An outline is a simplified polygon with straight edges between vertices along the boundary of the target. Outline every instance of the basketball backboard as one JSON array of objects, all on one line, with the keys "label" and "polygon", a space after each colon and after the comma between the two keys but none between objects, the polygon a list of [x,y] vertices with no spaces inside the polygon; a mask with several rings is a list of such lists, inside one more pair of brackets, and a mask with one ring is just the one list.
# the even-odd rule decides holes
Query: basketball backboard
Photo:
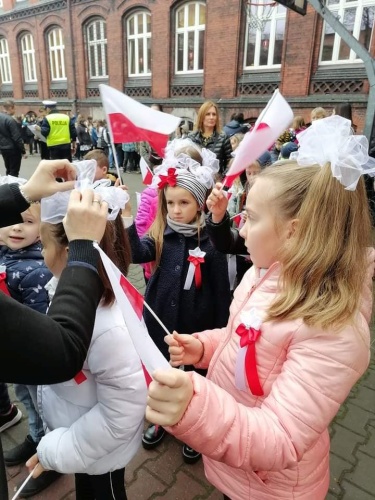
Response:
[{"label": "basketball backboard", "polygon": [[306,15],[307,5],[307,0],[277,0],[277,2],[291,10],[292,10],[302,15]]}]

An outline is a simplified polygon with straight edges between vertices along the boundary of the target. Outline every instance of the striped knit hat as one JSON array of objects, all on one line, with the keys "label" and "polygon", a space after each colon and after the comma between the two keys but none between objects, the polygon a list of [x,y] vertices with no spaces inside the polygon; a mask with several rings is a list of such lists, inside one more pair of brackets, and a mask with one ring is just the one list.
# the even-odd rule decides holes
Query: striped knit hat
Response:
[{"label": "striped knit hat", "polygon": [[200,183],[195,175],[189,172],[177,172],[177,179],[176,186],[180,187],[187,190],[192,194],[197,201],[200,208],[202,208],[205,202],[208,189],[204,185]]}]

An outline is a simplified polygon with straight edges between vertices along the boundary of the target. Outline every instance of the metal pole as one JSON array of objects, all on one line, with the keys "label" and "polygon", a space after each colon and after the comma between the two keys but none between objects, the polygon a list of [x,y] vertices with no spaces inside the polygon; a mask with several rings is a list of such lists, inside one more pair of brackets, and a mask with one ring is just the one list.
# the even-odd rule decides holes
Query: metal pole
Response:
[{"label": "metal pole", "polygon": [[329,8],[321,4],[321,0],[307,0],[321,16],[356,54],[359,58],[363,60],[369,82],[369,95],[365,123],[364,134],[369,140],[371,134],[375,112],[375,63],[374,59],[365,48],[345,27],[338,18],[333,15]]}]

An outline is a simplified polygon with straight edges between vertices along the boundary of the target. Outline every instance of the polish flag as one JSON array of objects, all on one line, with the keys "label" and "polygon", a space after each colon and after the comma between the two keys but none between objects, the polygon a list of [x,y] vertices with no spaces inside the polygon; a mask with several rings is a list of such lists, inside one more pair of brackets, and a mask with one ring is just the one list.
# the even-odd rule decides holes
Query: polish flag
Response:
[{"label": "polish flag", "polygon": [[6,267],[4,266],[0,266],[0,291],[9,296],[11,296],[10,295],[6,282]]},{"label": "polish flag", "polygon": [[164,157],[164,149],[166,145],[170,134],[174,132],[182,119],[178,117],[152,109],[138,102],[119,91],[111,87],[101,83],[99,87],[103,105],[107,118],[113,143],[136,142],[147,141],[160,156]]},{"label": "polish flag", "polygon": [[151,170],[144,159],[145,158],[141,158],[140,163],[140,168],[142,176],[143,184],[148,185],[150,185],[152,182],[153,178],[153,174]]},{"label": "polish flag", "polygon": [[236,216],[231,217],[231,221],[232,219],[235,223],[237,227],[238,228],[239,228],[242,221],[242,212],[235,215]]},{"label": "polish flag", "polygon": [[171,366],[158,349],[149,335],[148,331],[143,319],[144,298],[138,291],[123,275],[98,245],[94,242],[94,247],[98,250],[104,267],[109,279],[118,304],[122,313],[124,320],[136,351],[140,358],[145,375],[148,386],[152,379],[150,375],[157,369],[170,369]]},{"label": "polish flag", "polygon": [[266,151],[272,146],[277,139],[290,125],[293,119],[293,112],[287,102],[277,89],[257,120],[252,130],[246,134],[238,147],[233,161],[224,180],[224,185],[230,187],[237,176],[242,173],[245,169],[255,161]]}]

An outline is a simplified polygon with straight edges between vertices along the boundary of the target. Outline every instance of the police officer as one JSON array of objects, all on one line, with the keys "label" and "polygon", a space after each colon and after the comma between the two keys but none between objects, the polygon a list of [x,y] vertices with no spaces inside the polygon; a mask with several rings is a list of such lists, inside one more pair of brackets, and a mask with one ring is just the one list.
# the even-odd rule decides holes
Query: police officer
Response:
[{"label": "police officer", "polygon": [[46,137],[48,147],[51,159],[67,159],[72,162],[72,151],[74,155],[77,135],[74,123],[69,117],[68,115],[61,113],[56,109],[57,103],[54,101],[43,101],[43,104],[46,110],[46,115],[42,122],[40,130],[43,136]]}]

